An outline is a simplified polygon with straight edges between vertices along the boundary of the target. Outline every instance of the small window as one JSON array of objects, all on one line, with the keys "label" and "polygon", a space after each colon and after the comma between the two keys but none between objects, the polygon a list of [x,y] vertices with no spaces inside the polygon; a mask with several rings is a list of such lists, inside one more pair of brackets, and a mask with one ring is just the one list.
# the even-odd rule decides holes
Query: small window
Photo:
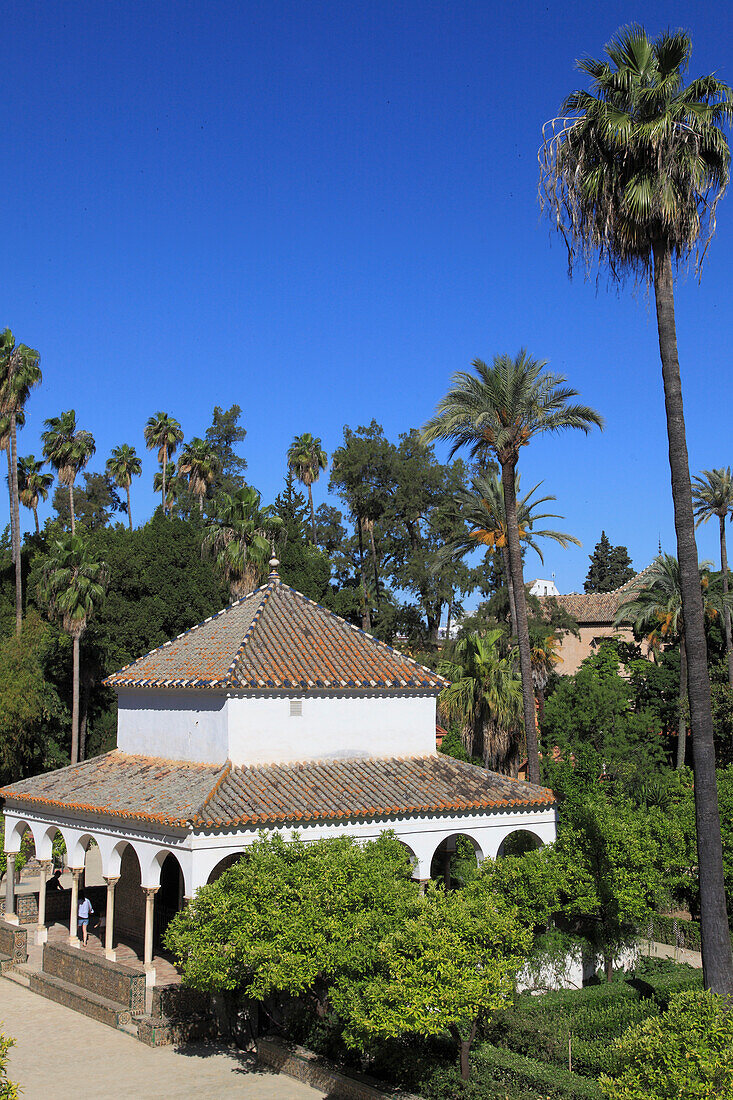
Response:
[{"label": "small window", "polygon": [[302,712],[303,703],[302,699],[291,699],[289,705],[289,713],[291,717],[298,717],[302,716]]}]

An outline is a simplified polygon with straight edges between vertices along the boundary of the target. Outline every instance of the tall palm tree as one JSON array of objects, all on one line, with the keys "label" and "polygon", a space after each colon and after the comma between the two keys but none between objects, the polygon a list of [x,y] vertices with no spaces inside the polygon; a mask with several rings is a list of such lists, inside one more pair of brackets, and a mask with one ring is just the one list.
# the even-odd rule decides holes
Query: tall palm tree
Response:
[{"label": "tall palm tree", "polygon": [[166,487],[168,461],[173,457],[178,446],[183,440],[184,436],[179,422],[164,412],[161,411],[150,417],[144,430],[144,436],[148,450],[158,448],[158,459],[162,466],[161,498],[164,515],[168,513],[168,505]]},{"label": "tall palm tree", "polygon": [[515,774],[519,754],[518,733],[521,726],[522,688],[510,658],[501,656],[500,643],[504,635],[500,627],[481,636],[471,633],[457,642],[453,659],[440,661],[439,672],[452,682],[439,695],[439,704],[448,721],[459,725],[464,746],[470,755],[480,750],[486,767]]},{"label": "tall palm tree", "polygon": [[549,679],[557,664],[563,661],[559,651],[561,644],[561,640],[555,633],[548,633],[534,640],[531,650],[532,675],[537,701],[537,709],[540,723],[544,723],[545,715],[545,690]]},{"label": "tall palm tree", "polygon": [[282,525],[281,519],[275,515],[271,506],[261,507],[260,494],[252,487],[246,486],[231,494],[221,493],[215,498],[215,517],[205,528],[203,549],[214,554],[217,565],[229,586],[232,600],[236,600],[252,591],[264,573],[271,550],[271,540],[276,532]]},{"label": "tall palm tree", "polygon": [[675,321],[673,263],[686,263],[696,254],[699,269],[714,231],[717,205],[729,181],[730,153],[722,126],[733,119],[733,90],[712,74],[683,82],[691,53],[691,40],[684,32],[665,32],[652,41],[640,25],[621,30],[606,47],[606,58],[579,60],[578,66],[591,80],[591,90],[572,91],[562,106],[562,117],[547,124],[540,156],[542,198],[568,246],[570,267],[579,259],[588,267],[597,260],[615,280],[640,277],[654,288],[665,403],[678,558],[680,565],[687,646],[701,908],[702,955],[705,986],[727,996],[733,995],[733,964],[726,911],[710,689]]},{"label": "tall palm tree", "polygon": [[[703,477],[693,477],[692,495],[697,519],[696,527],[706,522],[714,515],[718,517],[719,523],[721,570],[723,592],[726,597],[728,593],[728,568],[725,526],[725,520],[733,511],[733,480],[730,467],[703,472]],[[733,646],[730,608],[726,605],[724,612],[724,623],[729,686],[733,688]]]},{"label": "tall palm tree", "polygon": [[326,469],[328,464],[328,455],[322,447],[322,442],[320,438],[314,437],[308,432],[295,437],[287,453],[287,459],[288,467],[308,490],[312,529],[312,543],[316,545],[316,529],[315,516],[312,493],[312,484],[319,479],[321,471]]},{"label": "tall palm tree", "polygon": [[[9,415],[0,415],[0,449],[5,450],[8,471],[7,476],[7,481],[9,497],[9,510],[11,533],[12,561],[16,562],[16,531],[13,501],[11,448],[10,419]],[[24,411],[19,411],[16,416],[16,428],[24,426],[25,420]]]},{"label": "tall palm tree", "polygon": [[208,488],[214,481],[221,469],[221,464],[218,455],[209,442],[198,437],[194,437],[190,442],[185,444],[178,462],[178,476],[186,477],[191,491],[198,498],[201,517],[203,515],[204,500]]},{"label": "tall palm tree", "polygon": [[92,433],[76,428],[76,415],[74,410],[68,410],[59,416],[44,420],[46,430],[40,435],[43,442],[43,452],[46,459],[57,472],[59,483],[68,487],[71,522],[71,534],[75,536],[74,484],[76,476],[86,465],[95,452],[96,448]]},{"label": "tall palm tree", "polygon": [[37,510],[39,500],[47,500],[53,479],[53,475],[49,472],[43,472],[44,463],[35,459],[34,455],[18,458],[18,485],[20,502],[26,507],[33,512],[35,523],[36,534],[40,534],[40,529]]},{"label": "tall palm tree", "polygon": [[40,594],[51,614],[60,619],[65,632],[71,636],[73,645],[73,687],[71,764],[79,761],[79,664],[80,640],[86,629],[88,622],[104,596],[108,579],[108,568],[105,563],[93,560],[89,546],[81,536],[72,535],[53,543],[43,569]]},{"label": "tall palm tree", "polygon": [[[501,551],[509,597],[512,632],[516,636],[516,613],[510,568],[505,504],[502,484],[495,474],[479,474],[473,479],[471,488],[459,490],[454,498],[459,517],[468,525],[467,533],[446,544],[443,556],[451,559],[463,557],[481,545],[492,551]],[[535,524],[551,519],[564,517],[557,514],[537,512],[539,506],[556,500],[554,494],[532,499],[542,483],[540,482],[522,497],[517,498],[517,519],[520,541],[533,549],[544,564],[543,552],[536,540],[546,538],[556,541],[564,548],[569,544],[581,545],[578,539],[571,535],[548,529],[535,530]],[[515,488],[518,495],[520,488],[520,476],[518,472],[515,476]]]},{"label": "tall palm tree", "polygon": [[9,470],[12,516],[11,526],[15,533],[15,580],[16,634],[20,636],[22,625],[22,563],[19,507],[17,438],[18,416],[22,414],[32,388],[40,383],[42,378],[39,352],[22,344],[17,344],[11,330],[7,328],[0,334],[0,415],[8,417],[10,450],[9,455],[10,466]]},{"label": "tall palm tree", "polygon": [[516,497],[516,469],[520,448],[527,445],[536,435],[575,428],[588,432],[593,425],[602,426],[600,414],[587,407],[568,403],[578,393],[564,385],[565,378],[545,372],[545,362],[533,359],[522,349],[515,359],[508,355],[496,355],[491,366],[478,359],[473,364],[475,373],[459,372],[453,376],[452,387],[439,403],[435,414],[422,431],[426,442],[442,439],[452,442],[451,455],[464,446],[468,446],[472,456],[480,460],[490,454],[499,460],[505,507],[511,581],[513,586],[517,623],[517,634],[523,692],[523,707],[530,782],[540,782],[539,753],[531,663],[530,644]]},{"label": "tall palm tree", "polygon": [[[183,479],[174,474],[168,476],[165,485],[165,493],[166,511],[169,512],[172,507],[177,501],[186,488]],[[154,477],[153,488],[155,493],[162,493],[163,489],[163,469],[156,471]]]},{"label": "tall palm tree", "polygon": [[141,475],[142,469],[141,459],[137,455],[134,447],[127,444],[123,444],[114,448],[106,463],[106,471],[118,487],[126,489],[129,528],[132,532],[133,526],[131,508],[131,499],[130,490],[132,478]]}]

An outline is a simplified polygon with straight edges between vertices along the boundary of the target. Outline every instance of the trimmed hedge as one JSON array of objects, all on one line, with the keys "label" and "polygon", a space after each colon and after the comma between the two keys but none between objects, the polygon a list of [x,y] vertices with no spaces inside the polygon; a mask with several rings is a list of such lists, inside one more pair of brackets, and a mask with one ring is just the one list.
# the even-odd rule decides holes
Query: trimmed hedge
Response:
[{"label": "trimmed hedge", "polygon": [[697,952],[701,952],[701,937],[700,926],[697,922],[680,920],[667,915],[654,914],[650,920],[650,927],[645,930],[646,936],[651,932],[651,938],[657,942]]},{"label": "trimmed hedge", "polygon": [[599,1100],[602,1094],[596,1082],[578,1075],[556,1065],[536,1061],[529,1057],[483,1042],[476,1050],[472,1057],[478,1081],[487,1070],[494,1079],[499,1079],[513,1090],[510,1095],[515,1096],[514,1089],[537,1091],[543,1098],[547,1097],[553,1100]]}]

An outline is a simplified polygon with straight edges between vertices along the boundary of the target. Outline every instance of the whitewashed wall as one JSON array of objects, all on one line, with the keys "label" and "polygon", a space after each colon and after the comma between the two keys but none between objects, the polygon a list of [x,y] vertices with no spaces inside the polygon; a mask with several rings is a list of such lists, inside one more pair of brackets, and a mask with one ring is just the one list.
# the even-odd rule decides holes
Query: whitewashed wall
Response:
[{"label": "whitewashed wall", "polygon": [[121,691],[118,702],[118,747],[121,751],[180,760],[222,764],[228,759],[237,765],[335,758],[359,755],[388,756],[424,755],[435,751],[435,696],[353,696],[307,695],[294,700],[281,696],[230,696],[201,691]]}]

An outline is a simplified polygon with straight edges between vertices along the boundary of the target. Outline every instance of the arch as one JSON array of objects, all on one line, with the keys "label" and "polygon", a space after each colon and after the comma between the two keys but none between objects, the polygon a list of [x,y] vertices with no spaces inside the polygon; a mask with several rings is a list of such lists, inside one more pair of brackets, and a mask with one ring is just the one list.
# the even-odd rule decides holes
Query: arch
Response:
[{"label": "arch", "polygon": [[5,850],[8,854],[15,855],[19,853],[24,835],[29,831],[33,835],[34,843],[36,847],[36,837],[33,827],[33,823],[24,819],[12,819],[7,816],[5,826],[5,839],[4,844]]},{"label": "arch", "polygon": [[[45,825],[37,823],[34,832],[36,839],[36,850],[38,859],[53,859],[55,863],[63,866],[68,865],[68,855],[70,843],[70,834],[59,825]],[[61,839],[61,844],[57,844],[57,838]]]},{"label": "arch", "polygon": [[484,857],[483,850],[476,838],[469,833],[458,831],[446,835],[434,849],[430,865],[430,877],[443,880],[447,889],[464,884],[475,876]]},{"label": "arch", "polygon": [[530,851],[536,850],[544,846],[544,841],[534,830],[523,828],[517,828],[508,832],[502,840],[497,851],[497,859],[509,855],[522,855]]},{"label": "arch", "polygon": [[398,843],[405,850],[413,873],[413,878],[417,878],[419,874],[419,864],[420,862],[418,856],[411,846],[397,836]]},{"label": "arch", "polygon": [[184,906],[185,881],[182,867],[176,855],[168,851],[164,856],[160,865],[160,887],[155,896],[154,907],[154,946],[159,949],[163,944],[163,939],[167,928],[173,918]]},{"label": "arch", "polygon": [[208,875],[206,881],[207,885],[211,884],[217,880],[222,874],[236,864],[245,854],[246,850],[239,851],[230,853],[221,859],[212,869]]},{"label": "arch", "polygon": [[91,843],[98,844],[96,839],[90,832],[67,831],[60,830],[66,843],[67,853],[67,864],[69,868],[84,868],[86,863],[86,857]]}]

